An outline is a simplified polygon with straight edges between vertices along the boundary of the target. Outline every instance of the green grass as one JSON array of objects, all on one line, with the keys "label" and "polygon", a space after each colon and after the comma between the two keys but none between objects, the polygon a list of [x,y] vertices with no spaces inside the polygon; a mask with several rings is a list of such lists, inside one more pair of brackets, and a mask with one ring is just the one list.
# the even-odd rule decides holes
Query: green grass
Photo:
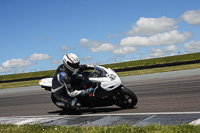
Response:
[{"label": "green grass", "polygon": [[28,86],[32,86],[39,85],[39,80],[32,80],[28,81],[21,81],[17,82],[5,83],[0,83],[0,89],[12,88],[21,87]]},{"label": "green grass", "polygon": [[17,79],[29,78],[34,77],[50,76],[53,76],[55,72],[55,70],[50,70],[48,71],[43,71],[37,72],[23,73],[17,74],[5,75],[1,75],[0,77],[0,81],[12,80]]},{"label": "green grass", "polygon": [[200,126],[184,125],[170,125],[166,126],[156,125],[149,125],[144,127],[140,127],[125,125],[98,127],[89,127],[69,126],[45,126],[40,124],[30,125],[24,125],[20,126],[12,125],[8,124],[10,125],[0,125],[0,132],[3,133],[25,133],[36,133],[58,133],[62,132],[69,133],[134,133],[159,133],[199,133],[200,131]]},{"label": "green grass", "polygon": [[124,76],[137,75],[147,74],[158,73],[164,72],[175,71],[183,70],[192,69],[200,68],[200,63],[196,64],[192,64],[186,65],[175,66],[167,67],[156,68],[148,69],[136,70],[121,72],[117,72],[117,73],[120,77]]},{"label": "green grass", "polygon": [[116,63],[103,65],[106,67],[113,68],[111,69],[123,68],[134,67],[141,66],[145,66],[159,64],[169,63],[178,62],[186,61],[199,60],[200,58],[200,53],[194,53],[190,54],[180,55],[165,57],[159,58],[149,59],[134,61],[126,62]]}]

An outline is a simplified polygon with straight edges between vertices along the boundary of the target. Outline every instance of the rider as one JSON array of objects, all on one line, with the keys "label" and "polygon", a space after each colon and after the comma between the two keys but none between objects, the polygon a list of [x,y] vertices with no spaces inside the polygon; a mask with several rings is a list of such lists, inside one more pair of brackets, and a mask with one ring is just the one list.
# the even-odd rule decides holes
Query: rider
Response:
[{"label": "rider", "polygon": [[[93,68],[93,66],[89,65],[80,65],[79,67],[80,61],[76,54],[70,53],[63,56],[63,64],[60,65],[57,69],[55,74],[54,75],[52,85],[52,91],[57,100],[62,102],[66,104],[63,106],[69,106],[76,109],[80,107],[80,103],[78,101],[76,97],[80,96],[81,97],[91,96],[93,92],[93,88],[91,88],[83,90],[75,90],[72,86],[72,76],[74,76],[80,68],[80,70],[83,70]],[[62,103],[57,102],[58,105]],[[79,74],[78,76],[80,76]]]}]

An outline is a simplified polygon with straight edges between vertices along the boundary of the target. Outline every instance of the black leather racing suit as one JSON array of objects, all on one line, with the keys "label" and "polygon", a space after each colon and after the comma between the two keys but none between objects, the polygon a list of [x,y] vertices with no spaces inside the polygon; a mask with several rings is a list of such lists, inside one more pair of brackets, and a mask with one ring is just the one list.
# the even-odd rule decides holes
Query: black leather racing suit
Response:
[{"label": "black leather racing suit", "polygon": [[[76,105],[77,99],[74,98],[80,95],[83,96],[85,96],[85,94],[89,94],[92,93],[93,89],[92,88],[85,90],[80,90],[78,91],[73,89],[71,85],[71,79],[73,75],[73,73],[67,69],[64,65],[65,64],[61,64],[57,69],[55,74],[54,75],[52,83],[52,91],[54,95],[57,99],[58,100],[65,103],[66,104],[74,106],[75,103]],[[87,65],[80,65],[80,68],[78,69],[85,70],[90,69],[94,67]]]}]

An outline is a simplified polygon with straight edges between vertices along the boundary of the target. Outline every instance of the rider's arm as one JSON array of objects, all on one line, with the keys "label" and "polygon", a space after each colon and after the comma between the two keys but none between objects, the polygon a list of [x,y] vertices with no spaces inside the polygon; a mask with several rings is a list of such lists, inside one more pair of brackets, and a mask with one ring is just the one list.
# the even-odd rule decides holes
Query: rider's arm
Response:
[{"label": "rider's arm", "polygon": [[89,70],[93,70],[94,68],[94,66],[93,65],[83,64],[84,65],[80,65],[79,69],[80,71]]},{"label": "rider's arm", "polygon": [[68,75],[66,74],[68,73],[62,72],[59,73],[59,78],[58,79],[60,83],[64,84],[65,87],[68,95],[71,97],[74,97],[80,94],[82,92],[73,89],[71,85],[71,77]]}]

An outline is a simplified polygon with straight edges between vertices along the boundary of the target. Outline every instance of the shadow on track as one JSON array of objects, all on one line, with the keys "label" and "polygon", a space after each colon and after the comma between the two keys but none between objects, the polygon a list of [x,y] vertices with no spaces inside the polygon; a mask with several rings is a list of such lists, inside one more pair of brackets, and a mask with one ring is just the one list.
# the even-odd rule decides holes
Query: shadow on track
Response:
[{"label": "shadow on track", "polygon": [[94,109],[82,109],[78,111],[72,111],[60,110],[52,112],[48,112],[51,114],[66,115],[79,115],[87,113],[86,114],[90,113],[88,114],[93,114],[102,112],[106,112],[104,113],[109,112],[118,111],[122,109],[120,108],[96,108]]},{"label": "shadow on track", "polygon": [[72,111],[60,110],[52,112],[48,112],[51,114],[55,114],[53,113],[60,115],[80,115],[85,113],[89,113],[94,114],[92,113],[107,112],[111,112],[121,110],[120,108],[97,108],[93,109],[82,109],[78,111]]},{"label": "shadow on track", "polygon": [[[59,110],[51,112],[47,112],[50,114],[66,115],[74,115],[89,114],[104,113],[113,112],[121,110],[125,110],[121,108],[113,107],[115,108],[100,108],[86,109],[82,109],[78,111],[73,111]],[[135,107],[131,109],[136,109],[136,107]]]}]

